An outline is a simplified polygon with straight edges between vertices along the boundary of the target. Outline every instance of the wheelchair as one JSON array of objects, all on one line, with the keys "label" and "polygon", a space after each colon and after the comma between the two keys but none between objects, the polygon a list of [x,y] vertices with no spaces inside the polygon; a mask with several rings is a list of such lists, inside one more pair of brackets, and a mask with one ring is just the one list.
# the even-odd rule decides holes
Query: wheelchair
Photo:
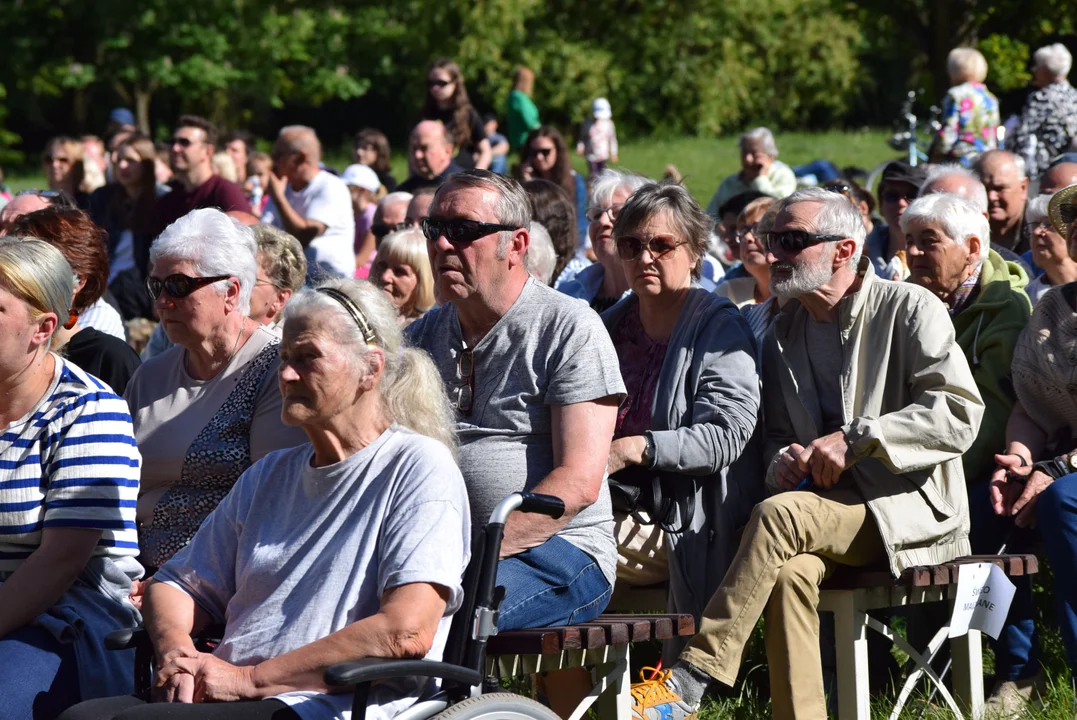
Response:
[{"label": "wheelchair", "polygon": [[[472,544],[472,555],[463,577],[464,596],[461,607],[454,615],[441,662],[422,659],[370,658],[333,665],[325,672],[325,682],[332,687],[354,686],[352,720],[364,720],[370,687],[373,682],[409,676],[441,679],[440,691],[429,697],[421,698],[403,712],[395,716],[395,720],[558,720],[558,716],[545,706],[527,697],[502,691],[496,679],[486,674],[486,648],[489,638],[497,633],[499,610],[505,594],[504,588],[495,584],[505,522],[513,511],[542,514],[555,519],[561,517],[565,510],[563,500],[554,496],[531,493],[514,493],[502,500],[494,509],[489,520]],[[140,626],[113,632],[106,637],[106,647],[113,650],[135,649],[135,693],[149,692],[153,673],[153,650],[145,629]],[[222,636],[223,626],[215,626],[206,630],[195,642],[199,650],[208,651],[214,639]]]}]

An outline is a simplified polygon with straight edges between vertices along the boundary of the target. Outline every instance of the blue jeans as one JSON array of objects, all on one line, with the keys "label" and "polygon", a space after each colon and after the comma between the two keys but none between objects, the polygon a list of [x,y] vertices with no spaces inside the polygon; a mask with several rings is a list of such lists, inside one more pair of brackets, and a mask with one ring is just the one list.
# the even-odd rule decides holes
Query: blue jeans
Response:
[{"label": "blue jeans", "polygon": [[79,680],[74,646],[58,642],[51,634],[40,628],[27,626],[15,631],[0,639],[0,716],[6,720],[53,720],[64,710],[80,700]]},{"label": "blue jeans", "polygon": [[[1057,616],[1071,667],[1077,667],[1077,474],[1071,474],[1054,482],[1038,497],[1036,505],[1037,525],[1035,529],[1017,528],[1011,519],[995,515],[990,503],[989,485],[985,483],[969,491],[973,553],[994,555],[1005,538],[1009,537],[1007,547],[1007,553],[1035,553],[1038,546],[1043,546],[1054,573]],[[1013,680],[1031,677],[1040,670],[1039,649],[1039,634],[1036,628],[1031,576],[1012,578],[1016,591],[1006,622],[996,646],[996,676],[1002,680]]]},{"label": "blue jeans", "polygon": [[608,604],[612,589],[595,560],[589,555],[562,538],[554,536],[541,545],[499,561],[497,583],[505,588],[506,594],[502,604],[498,624],[499,630],[506,630],[565,625],[587,622],[597,617]]}]

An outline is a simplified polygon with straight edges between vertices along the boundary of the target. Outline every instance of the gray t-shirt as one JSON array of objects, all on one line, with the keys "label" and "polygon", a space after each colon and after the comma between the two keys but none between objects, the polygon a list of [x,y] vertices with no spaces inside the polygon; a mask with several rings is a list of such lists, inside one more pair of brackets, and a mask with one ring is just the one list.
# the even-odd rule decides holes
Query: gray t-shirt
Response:
[{"label": "gray t-shirt", "polygon": [[[458,417],[459,461],[468,489],[473,523],[478,527],[487,522],[494,506],[509,493],[532,489],[554,469],[550,405],[567,405],[615,396],[623,399],[625,391],[614,346],[598,315],[582,303],[533,280],[529,279],[517,300],[474,349],[474,395],[471,415]],[[455,306],[448,302],[411,324],[406,331],[411,341],[431,355],[451,393],[460,383],[457,360],[464,344]],[[607,484],[603,482],[598,501],[578,514],[557,534],[594,558],[610,583],[614,582],[617,558],[611,504]]]},{"label": "gray t-shirt", "polygon": [[[187,593],[218,622],[226,622],[225,636],[213,654],[231,663],[245,667],[294,650],[377,613],[384,590],[410,583],[431,583],[450,589],[451,597],[428,658],[441,659],[452,615],[462,602],[461,578],[470,554],[470,520],[464,483],[450,451],[437,441],[394,425],[360,452],[332,466],[312,468],[313,450],[310,443],[270,454],[247,470],[186,546],[160,569],[155,577]],[[350,719],[351,694],[331,695],[309,691],[278,696],[306,720]],[[372,689],[367,718],[394,717],[431,686],[412,678],[390,686],[379,684]]]},{"label": "gray t-shirt", "polygon": [[843,360],[840,328],[837,322],[824,323],[809,318],[806,327],[806,345],[809,350],[808,356],[817,392],[822,417],[816,418],[821,434],[826,435],[840,430],[844,424],[841,381]]}]

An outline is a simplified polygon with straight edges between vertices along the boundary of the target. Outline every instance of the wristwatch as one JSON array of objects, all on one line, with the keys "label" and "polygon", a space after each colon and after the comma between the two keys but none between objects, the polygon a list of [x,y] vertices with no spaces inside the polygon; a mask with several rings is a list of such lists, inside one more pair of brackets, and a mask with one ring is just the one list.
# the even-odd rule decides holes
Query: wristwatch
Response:
[{"label": "wristwatch", "polygon": [[1037,470],[1046,474],[1056,480],[1066,475],[1077,472],[1077,450],[1049,460],[1042,461],[1035,463],[1032,467],[1033,473]]},{"label": "wristwatch", "polygon": [[645,447],[643,455],[644,467],[653,468],[656,460],[655,453],[655,442],[653,436],[650,432],[645,432],[643,436],[645,440]]}]

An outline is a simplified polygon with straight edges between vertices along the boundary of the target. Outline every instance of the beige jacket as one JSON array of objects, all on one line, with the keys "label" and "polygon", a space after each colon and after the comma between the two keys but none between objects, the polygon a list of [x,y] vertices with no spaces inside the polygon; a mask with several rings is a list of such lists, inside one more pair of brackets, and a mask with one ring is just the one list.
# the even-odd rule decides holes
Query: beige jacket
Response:
[{"label": "beige jacket", "polygon": [[[867,502],[886,547],[890,568],[895,576],[910,566],[938,564],[969,554],[969,511],[961,457],[977,437],[984,405],[943,303],[920,286],[877,279],[869,261],[859,265],[864,280],[859,291],[841,300],[839,307],[843,357],[842,388],[846,438],[856,460],[843,479],[850,477]],[[804,340],[808,311],[796,301],[787,304],[763,342],[763,381],[767,439],[766,456],[772,458],[767,474],[767,489],[776,492],[775,467],[780,454],[793,441],[805,446],[820,436],[814,419],[821,416]]]}]

